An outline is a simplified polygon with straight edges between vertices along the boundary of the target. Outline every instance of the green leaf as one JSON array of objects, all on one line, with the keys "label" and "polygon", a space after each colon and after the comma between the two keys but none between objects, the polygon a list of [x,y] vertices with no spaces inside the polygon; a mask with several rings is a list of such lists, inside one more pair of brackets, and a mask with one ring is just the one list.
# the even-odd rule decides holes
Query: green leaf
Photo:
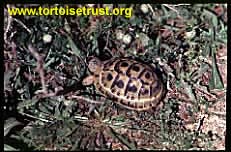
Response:
[{"label": "green leaf", "polygon": [[16,151],[17,150],[18,152],[18,149],[16,149],[13,147],[6,144],[4,144],[4,151]]},{"label": "green leaf", "polygon": [[77,47],[72,39],[69,35],[66,35],[68,39],[68,41],[72,51],[73,51],[76,56],[81,57],[81,50]]},{"label": "green leaf", "polygon": [[25,107],[26,109],[30,108],[30,107],[35,105],[39,100],[37,99],[27,99],[29,100],[24,100],[24,101],[19,103],[17,107],[17,108],[19,111],[23,111]]},{"label": "green leaf", "polygon": [[203,12],[207,17],[211,19],[213,26],[216,27],[218,26],[218,20],[216,14],[215,14],[212,12],[208,10],[204,9],[204,12]]},{"label": "green leaf", "polygon": [[211,78],[209,82],[209,86],[210,90],[217,89],[223,89],[224,87],[220,74],[218,68],[216,64],[216,60],[214,50],[214,48],[210,48],[212,52],[212,74]]},{"label": "green leaf", "polygon": [[12,128],[16,126],[22,124],[14,118],[10,118],[6,120],[4,124],[4,136],[6,136]]},{"label": "green leaf", "polygon": [[8,72],[4,72],[4,89],[7,90],[11,90],[11,85],[10,87],[11,83],[10,79],[14,77],[16,75],[11,71],[6,71]]},{"label": "green leaf", "polygon": [[122,143],[128,147],[129,149],[133,150],[137,149],[135,144],[131,142],[128,141],[128,139],[125,139],[127,138],[117,133],[110,127],[109,128],[109,134],[113,136],[112,137],[117,139]]}]

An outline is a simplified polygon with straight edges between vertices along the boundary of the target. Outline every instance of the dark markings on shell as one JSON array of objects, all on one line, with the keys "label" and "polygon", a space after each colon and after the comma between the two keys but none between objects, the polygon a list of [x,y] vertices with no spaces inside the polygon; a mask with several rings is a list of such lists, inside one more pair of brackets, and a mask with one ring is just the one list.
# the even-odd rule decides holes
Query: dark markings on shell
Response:
[{"label": "dark markings on shell", "polygon": [[114,93],[116,92],[115,88],[111,88],[111,92]]},{"label": "dark markings on shell", "polygon": [[142,84],[149,85],[149,83],[144,81],[143,79],[140,79],[142,83]]},{"label": "dark markings on shell", "polygon": [[132,84],[131,87],[128,83],[128,90],[129,92],[133,92],[133,93],[137,92],[137,87],[136,86]]},{"label": "dark markings on shell", "polygon": [[135,64],[132,68],[132,70],[136,71],[137,72],[141,71],[140,70],[140,67],[136,65]]},{"label": "dark markings on shell", "polygon": [[97,84],[95,85],[100,87],[99,82],[99,81],[94,82]]},{"label": "dark markings on shell", "polygon": [[145,88],[142,88],[144,89],[140,91],[141,95],[147,95],[149,92],[150,91]]},{"label": "dark markings on shell", "polygon": [[143,108],[143,105],[139,104],[138,103],[138,108],[141,109]]},{"label": "dark markings on shell", "polygon": [[115,64],[114,68],[116,72],[121,73],[120,68],[120,66],[119,66],[121,62],[121,60],[120,60]]},{"label": "dark markings on shell", "polygon": [[105,65],[108,67],[113,65],[114,64],[114,60],[109,61],[111,60],[109,60]]},{"label": "dark markings on shell", "polygon": [[125,61],[124,61],[121,63],[121,67],[127,67],[129,64]]},{"label": "dark markings on shell", "polygon": [[135,108],[139,107],[138,106],[138,103],[136,102],[135,102],[131,105]]},{"label": "dark markings on shell", "polygon": [[114,78],[113,77],[112,74],[108,73],[107,76],[107,80],[110,81]]},{"label": "dark markings on shell", "polygon": [[145,77],[147,79],[149,79],[151,77],[150,72],[146,72]]},{"label": "dark markings on shell", "polygon": [[131,82],[131,80],[130,78],[127,84],[125,89],[124,96],[126,96],[128,91],[128,87]]},{"label": "dark markings on shell", "polygon": [[136,102],[132,102],[128,101],[118,100],[118,102],[122,105],[123,105],[128,108],[135,109],[137,108],[137,103]]},{"label": "dark markings on shell", "polygon": [[[143,110],[156,105],[156,102],[159,102],[160,99],[164,89],[161,82],[155,73],[149,66],[130,59],[114,59],[104,63],[104,68],[103,73],[105,72],[104,78],[105,78],[105,82],[101,80],[103,84],[97,84],[99,90],[112,97],[116,98],[118,103],[132,109]],[[109,80],[111,85],[109,90],[105,90],[105,87],[102,86],[108,84]],[[135,81],[138,81],[142,83],[140,90],[136,85]],[[123,100],[122,97],[126,97]],[[143,101],[144,97],[146,101]],[[125,78],[126,80],[122,79]],[[153,101],[150,100],[153,99]]]},{"label": "dark markings on shell", "polygon": [[118,80],[116,83],[116,84],[118,87],[119,88],[123,88],[124,87],[124,83],[123,80]]},{"label": "dark markings on shell", "polygon": [[119,74],[117,74],[111,86],[111,89],[115,89],[114,88],[119,78]]},{"label": "dark markings on shell", "polygon": [[106,62],[105,62],[103,70],[110,70],[110,69],[113,65],[117,59],[112,59],[114,60],[110,60]]},{"label": "dark markings on shell", "polygon": [[[153,73],[149,70],[144,69],[139,75],[139,77],[142,83],[146,85],[150,85],[150,81],[153,81],[153,77],[155,82],[156,81],[157,81],[154,76],[156,74]],[[141,77],[144,78],[145,76],[145,79],[141,79]],[[145,75],[144,76],[144,77],[141,76]]]},{"label": "dark markings on shell", "polygon": [[126,75],[129,77],[131,77],[130,72],[131,68],[132,70],[133,64],[131,64],[128,68],[126,72]]},{"label": "dark markings on shell", "polygon": [[144,67],[143,70],[139,73],[138,78],[141,78],[143,74],[147,71]]},{"label": "dark markings on shell", "polygon": [[127,102],[123,100],[120,100],[120,103],[124,105],[127,105]]},{"label": "dark markings on shell", "polygon": [[153,86],[151,84],[149,87],[150,91],[150,95],[152,98],[153,94],[153,90],[152,92],[153,88],[152,90]]}]

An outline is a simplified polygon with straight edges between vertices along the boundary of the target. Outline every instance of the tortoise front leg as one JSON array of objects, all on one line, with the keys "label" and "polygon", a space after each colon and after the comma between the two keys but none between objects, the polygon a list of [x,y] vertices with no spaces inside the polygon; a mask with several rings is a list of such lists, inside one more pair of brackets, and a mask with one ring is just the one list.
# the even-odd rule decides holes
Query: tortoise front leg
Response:
[{"label": "tortoise front leg", "polygon": [[88,76],[87,77],[83,79],[82,84],[85,86],[92,85],[94,83],[95,79],[96,78],[92,75]]}]

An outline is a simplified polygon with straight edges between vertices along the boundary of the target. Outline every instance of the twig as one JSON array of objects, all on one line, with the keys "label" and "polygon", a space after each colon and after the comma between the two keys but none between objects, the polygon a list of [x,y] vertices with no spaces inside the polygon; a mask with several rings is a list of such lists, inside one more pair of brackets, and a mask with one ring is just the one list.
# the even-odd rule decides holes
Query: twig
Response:
[{"label": "twig", "polygon": [[109,41],[110,30],[109,32],[108,30],[107,35],[106,42],[105,46],[103,50],[107,48]]},{"label": "twig", "polygon": [[52,121],[41,118],[36,117],[32,115],[26,113],[20,112],[21,114],[29,117],[32,118],[42,121],[48,123],[48,122],[52,122]]},{"label": "twig", "polygon": [[76,115],[75,117],[74,115],[74,118],[79,120],[80,121],[88,121],[89,120],[88,117],[85,117]]},{"label": "twig", "polygon": [[70,99],[75,99],[82,100],[86,101],[90,103],[103,104],[103,102],[93,100],[82,96],[78,96],[72,95],[72,96],[68,98]]},{"label": "twig", "polygon": [[[23,22],[17,19],[12,17],[13,16],[10,16],[7,10],[8,23],[6,28],[6,32],[4,34],[4,40],[6,38],[5,34],[7,34],[9,30],[10,26],[12,22],[13,21],[17,22],[19,24],[25,29],[26,29],[27,32],[31,34],[32,32]],[[7,9],[9,9],[9,7],[11,6],[7,5]]]},{"label": "twig", "polygon": [[[7,41],[7,33],[9,32],[12,21],[13,21],[12,16],[10,16],[7,12],[7,24],[6,28],[4,32],[4,38],[5,44]],[[7,6],[8,8],[8,5]]]},{"label": "twig", "polygon": [[44,71],[43,60],[42,58],[32,45],[29,45],[28,48],[30,52],[37,61],[37,64],[36,71],[38,71],[38,73],[39,73],[42,85],[42,89],[41,91],[45,94],[47,94],[47,90],[45,80]]},{"label": "twig", "polygon": [[207,90],[201,89],[201,87],[197,85],[194,85],[194,86],[196,90],[197,91],[203,93],[203,94],[207,99],[209,101],[216,101],[217,99],[216,95],[214,95],[208,92]]},{"label": "twig", "polygon": [[201,128],[201,127],[203,124],[205,117],[206,116],[200,116],[202,117],[199,121],[197,125],[196,131],[197,130],[198,132]]},{"label": "twig", "polygon": [[177,5],[172,5],[176,7],[181,6],[188,6],[192,4],[175,4]]},{"label": "twig", "polygon": [[32,32],[23,22],[15,18],[13,18],[13,20],[20,24],[24,29],[26,29],[27,32],[31,34]]},{"label": "twig", "polygon": [[164,4],[162,5],[170,9],[170,10],[174,10],[172,11],[176,12],[177,15],[181,20],[182,18],[179,14],[178,10],[176,10],[173,4],[172,6],[168,4]]},{"label": "twig", "polygon": [[172,10],[178,14],[180,13],[174,8],[174,5],[173,7],[168,4],[163,4],[164,6]]},{"label": "twig", "polygon": [[156,16],[154,11],[151,5],[149,4],[147,4],[148,7],[151,11],[153,15],[154,18]]}]

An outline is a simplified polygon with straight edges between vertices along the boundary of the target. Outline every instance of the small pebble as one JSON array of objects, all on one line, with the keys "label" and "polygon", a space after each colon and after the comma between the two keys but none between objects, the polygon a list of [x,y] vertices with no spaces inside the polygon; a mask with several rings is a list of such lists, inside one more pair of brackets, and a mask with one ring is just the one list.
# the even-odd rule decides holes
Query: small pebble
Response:
[{"label": "small pebble", "polygon": [[88,7],[93,7],[97,4],[87,4]]},{"label": "small pebble", "polygon": [[196,33],[194,30],[193,31],[187,32],[186,33],[186,37],[189,39],[193,39],[191,38],[195,37]]},{"label": "small pebble", "polygon": [[140,7],[141,11],[145,14],[149,12],[149,8],[148,8],[147,4],[142,4]]},{"label": "small pebble", "polygon": [[50,43],[52,40],[52,36],[48,34],[45,34],[43,37],[43,42],[46,43]]},{"label": "small pebble", "polygon": [[123,41],[125,44],[130,44],[132,39],[131,35],[127,34],[125,36],[124,34]]},{"label": "small pebble", "polygon": [[121,32],[123,31],[118,31],[117,30],[116,35],[117,40],[122,40],[124,36],[125,35]]}]

